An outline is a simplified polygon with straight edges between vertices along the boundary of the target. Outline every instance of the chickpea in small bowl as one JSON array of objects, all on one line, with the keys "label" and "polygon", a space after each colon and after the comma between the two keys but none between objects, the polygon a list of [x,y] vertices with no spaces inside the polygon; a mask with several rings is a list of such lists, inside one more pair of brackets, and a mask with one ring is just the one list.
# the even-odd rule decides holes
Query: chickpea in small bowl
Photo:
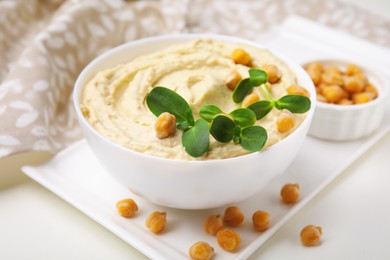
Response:
[{"label": "chickpea in small bowl", "polygon": [[339,60],[316,60],[304,64],[303,67],[309,75],[314,83],[317,95],[317,105],[311,126],[309,130],[309,134],[318,138],[333,141],[346,141],[353,140],[367,136],[373,133],[380,125],[384,116],[388,93],[388,82],[377,69],[371,69],[366,66],[352,62]]}]

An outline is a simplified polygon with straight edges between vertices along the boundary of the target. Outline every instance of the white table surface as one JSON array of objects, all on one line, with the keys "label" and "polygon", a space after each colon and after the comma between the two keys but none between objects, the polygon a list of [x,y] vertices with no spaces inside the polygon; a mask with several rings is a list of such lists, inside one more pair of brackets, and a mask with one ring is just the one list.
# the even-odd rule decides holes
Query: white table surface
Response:
[{"label": "white table surface", "polygon": [[[388,164],[390,152],[390,135],[389,133],[363,156],[347,169],[289,221],[259,249],[255,253],[250,259],[390,259],[390,251],[388,235],[390,231],[390,172]],[[0,259],[147,259],[144,255],[72,206],[45,188],[24,176],[19,169],[23,164],[38,164],[49,159],[51,155],[44,153],[27,153],[0,160]],[[324,234],[321,246],[306,248],[298,244],[300,229],[307,224],[314,224],[322,226]],[[370,11],[389,17],[390,11],[390,0],[344,0],[361,6]]]}]

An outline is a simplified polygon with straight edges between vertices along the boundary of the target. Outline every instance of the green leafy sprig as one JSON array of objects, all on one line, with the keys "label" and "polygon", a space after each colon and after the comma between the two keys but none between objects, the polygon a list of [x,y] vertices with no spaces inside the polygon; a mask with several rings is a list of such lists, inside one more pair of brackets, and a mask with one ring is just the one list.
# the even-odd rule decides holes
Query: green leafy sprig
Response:
[{"label": "green leafy sprig", "polygon": [[157,117],[164,112],[168,112],[176,117],[177,128],[183,131],[182,139],[182,143],[187,153],[193,157],[198,157],[203,155],[209,148],[209,138],[210,134],[208,125],[206,121],[202,119],[194,120],[193,113],[189,105],[184,98],[175,92],[167,88],[158,86],[154,88],[146,97],[146,103],[152,113]]},{"label": "green leafy sprig", "polygon": [[304,96],[298,95],[285,95],[278,99],[274,99],[268,90],[265,84],[268,79],[267,73],[261,70],[257,69],[249,69],[249,78],[244,79],[239,82],[233,93],[233,101],[237,103],[242,102],[245,97],[252,92],[254,87],[259,87],[261,91],[266,99],[264,100],[258,101],[248,106],[248,109],[252,110],[255,113],[257,121],[258,120],[266,116],[274,107],[279,110],[286,109],[294,113],[305,113],[310,109],[311,103],[310,99]]},{"label": "green leafy sprig", "polygon": [[173,114],[176,118],[177,128],[183,131],[182,139],[182,143],[187,153],[193,157],[200,157],[209,150],[210,134],[218,141],[224,143],[233,142],[238,143],[245,149],[252,152],[261,150],[265,145],[267,138],[267,131],[262,127],[254,124],[256,121],[264,117],[274,108],[281,110],[286,108],[293,113],[305,113],[310,109],[311,103],[309,98],[299,95],[286,95],[278,99],[274,99],[268,90],[265,84],[268,80],[268,76],[266,72],[258,69],[249,69],[249,77],[241,80],[233,92],[233,100],[236,104],[242,102],[245,97],[253,91],[254,87],[259,87],[261,91],[266,99],[256,102],[245,108],[239,108],[227,113],[223,112],[220,108],[212,104],[204,105],[200,108],[199,113],[201,118],[195,121],[192,110],[186,100],[175,92],[165,87],[156,87],[147,95],[146,100],[147,105],[153,114],[158,117],[161,113],[166,112]]},{"label": "green leafy sprig", "polygon": [[228,114],[224,113],[219,107],[209,104],[211,105],[203,105],[199,111],[200,116],[205,120],[210,123],[210,133],[216,140],[223,143],[227,143],[231,141],[238,143],[245,149],[252,152],[258,151],[262,149],[267,139],[267,132],[263,127],[255,125],[256,119],[256,115],[252,110],[245,108],[239,108],[234,110]]}]

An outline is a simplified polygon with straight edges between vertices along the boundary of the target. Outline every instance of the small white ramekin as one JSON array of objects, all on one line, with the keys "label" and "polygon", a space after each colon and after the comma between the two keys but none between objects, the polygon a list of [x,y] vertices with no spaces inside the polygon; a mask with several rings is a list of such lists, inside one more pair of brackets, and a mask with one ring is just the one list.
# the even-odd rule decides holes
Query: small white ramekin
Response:
[{"label": "small white ramekin", "polygon": [[378,93],[378,97],[372,101],[363,104],[351,105],[344,105],[330,104],[322,102],[317,102],[316,108],[309,132],[311,136],[331,141],[348,141],[357,139],[368,136],[378,129],[383,119],[386,108],[389,104],[388,94],[389,90],[388,81],[378,69],[371,69],[366,66],[353,62],[338,60],[315,60],[304,64],[304,66],[312,62],[320,62],[326,66],[333,65],[343,68],[350,64],[355,64],[361,68],[367,78],[377,89]]}]

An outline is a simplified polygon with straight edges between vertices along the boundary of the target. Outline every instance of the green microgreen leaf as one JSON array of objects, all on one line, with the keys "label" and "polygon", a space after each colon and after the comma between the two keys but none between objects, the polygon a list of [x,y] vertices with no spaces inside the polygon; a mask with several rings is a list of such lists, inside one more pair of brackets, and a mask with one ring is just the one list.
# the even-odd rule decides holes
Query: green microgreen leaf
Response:
[{"label": "green microgreen leaf", "polygon": [[271,111],[274,106],[274,102],[272,102],[268,100],[262,100],[257,102],[256,102],[248,106],[248,109],[252,110],[255,114],[256,115],[256,119],[258,120],[264,117]]},{"label": "green microgreen leaf", "polygon": [[204,105],[200,108],[199,113],[199,114],[201,117],[202,118],[208,122],[210,122],[214,119],[216,115],[221,114],[223,114],[223,111],[218,107],[217,106],[208,104],[209,105]]},{"label": "green microgreen leaf", "polygon": [[209,138],[210,134],[207,122],[202,119],[198,119],[194,124],[194,126],[184,131],[182,137],[182,143],[186,151],[190,156],[195,157],[199,157],[206,153],[209,147]]},{"label": "green microgreen leaf", "polygon": [[179,124],[186,121],[190,125],[194,125],[194,120],[191,108],[184,98],[175,92],[167,88],[158,86],[152,89],[150,93],[147,95],[146,100],[147,105],[150,110],[155,116],[159,116],[162,112],[167,112],[176,116],[176,120]]},{"label": "green microgreen leaf", "polygon": [[293,113],[304,113],[308,111],[310,109],[311,103],[310,99],[304,96],[298,95],[286,95],[275,101],[275,107],[280,110],[282,109],[286,109],[292,112]]},{"label": "green microgreen leaf", "polygon": [[254,125],[255,126],[250,126],[246,127],[241,130],[241,138],[240,143],[243,148],[249,151],[253,152],[260,151],[264,146],[267,139],[267,132],[264,128],[260,126]]},{"label": "green microgreen leaf", "polygon": [[239,103],[242,102],[245,97],[252,92],[254,86],[253,84],[250,80],[250,78],[246,78],[242,80],[241,80],[236,87],[233,92],[233,100],[235,103]]},{"label": "green microgreen leaf", "polygon": [[258,69],[250,69],[249,72],[250,80],[253,84],[254,86],[258,86],[267,82],[268,78],[268,76],[266,72],[262,70]]},{"label": "green microgreen leaf", "polygon": [[247,108],[239,108],[234,110],[230,113],[230,114],[236,124],[242,127],[247,127],[245,126],[253,125],[256,121],[256,117],[255,113],[251,110]]},{"label": "green microgreen leaf", "polygon": [[217,115],[212,122],[210,128],[210,132],[213,137],[218,141],[224,143],[230,142],[233,138],[236,126],[236,124],[233,120],[228,117],[224,115]]}]

